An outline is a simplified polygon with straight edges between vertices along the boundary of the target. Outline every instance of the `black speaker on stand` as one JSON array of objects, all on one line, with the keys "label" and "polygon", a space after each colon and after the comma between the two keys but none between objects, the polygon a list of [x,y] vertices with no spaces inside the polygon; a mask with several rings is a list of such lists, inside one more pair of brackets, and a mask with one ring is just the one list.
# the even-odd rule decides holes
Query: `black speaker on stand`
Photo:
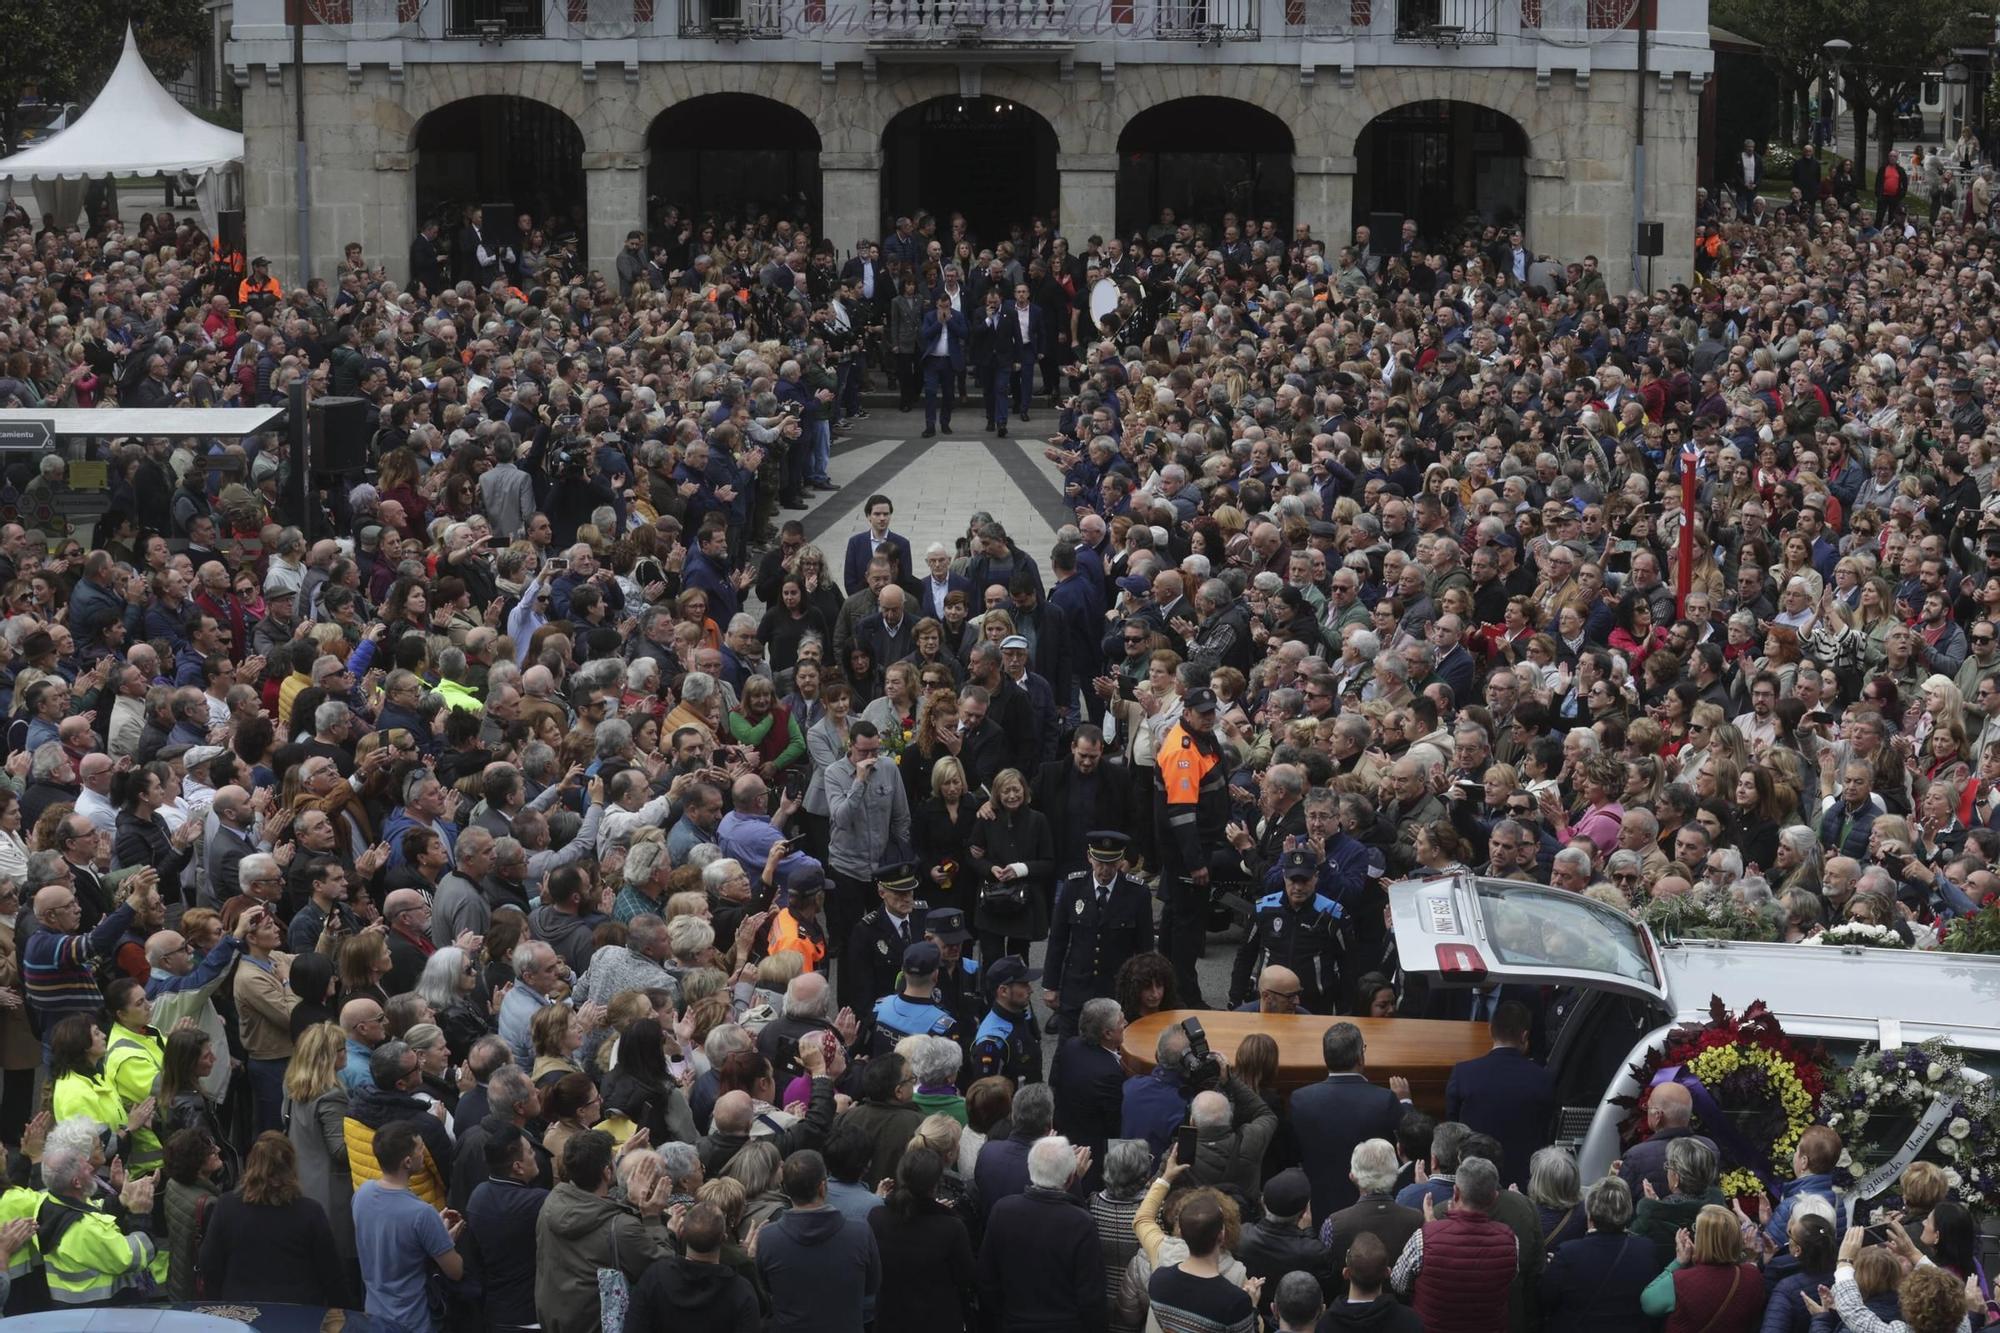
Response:
[{"label": "black speaker on stand", "polygon": [[1385,259],[1399,252],[1401,242],[1401,231],[1404,220],[1404,214],[1391,212],[1370,212],[1368,223],[1370,230],[1370,252]]},{"label": "black speaker on stand", "polygon": [[367,467],[368,428],[367,423],[367,400],[356,397],[324,397],[313,401],[310,411],[312,469],[319,474],[358,475]]}]

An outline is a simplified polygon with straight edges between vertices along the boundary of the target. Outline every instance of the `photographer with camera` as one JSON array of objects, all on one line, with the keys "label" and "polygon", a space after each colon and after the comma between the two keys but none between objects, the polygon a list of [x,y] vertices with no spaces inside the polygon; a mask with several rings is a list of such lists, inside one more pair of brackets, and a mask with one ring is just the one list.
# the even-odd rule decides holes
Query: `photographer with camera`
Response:
[{"label": "photographer with camera", "polygon": [[1124,1084],[1120,1137],[1144,1140],[1156,1158],[1165,1153],[1177,1129],[1187,1122],[1188,1107],[1198,1093],[1219,1087],[1224,1073],[1221,1060],[1210,1050],[1200,1020],[1190,1018],[1163,1030],[1156,1043],[1154,1068],[1145,1074],[1128,1078]]}]

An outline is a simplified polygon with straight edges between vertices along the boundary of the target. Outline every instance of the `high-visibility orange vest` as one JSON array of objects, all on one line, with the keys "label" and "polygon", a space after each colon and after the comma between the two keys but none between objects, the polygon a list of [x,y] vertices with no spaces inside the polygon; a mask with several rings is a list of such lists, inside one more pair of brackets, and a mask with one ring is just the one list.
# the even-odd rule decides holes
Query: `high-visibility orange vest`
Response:
[{"label": "high-visibility orange vest", "polygon": [[826,946],[803,933],[797,919],[789,908],[777,913],[770,930],[768,952],[772,955],[789,950],[799,953],[803,960],[803,972],[814,972],[826,953]]},{"label": "high-visibility orange vest", "polygon": [[254,297],[263,296],[276,300],[282,298],[282,288],[276,279],[268,276],[260,282],[253,276],[244,278],[239,287],[238,304],[248,304]]},{"label": "high-visibility orange vest", "polygon": [[1156,754],[1156,763],[1161,776],[1167,805],[1198,806],[1205,779],[1221,762],[1220,753],[1208,754],[1198,747],[1180,723],[1176,723],[1165,735]]}]

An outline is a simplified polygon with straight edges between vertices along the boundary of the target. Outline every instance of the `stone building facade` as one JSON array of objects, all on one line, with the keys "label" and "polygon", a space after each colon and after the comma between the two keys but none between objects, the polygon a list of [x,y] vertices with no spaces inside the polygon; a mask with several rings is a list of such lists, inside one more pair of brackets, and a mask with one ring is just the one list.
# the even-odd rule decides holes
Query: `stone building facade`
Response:
[{"label": "stone building facade", "polygon": [[[385,0],[397,9],[382,22],[324,23],[306,28],[304,81],[314,252],[310,269],[322,272],[349,240],[398,269],[419,218],[425,118],[475,98],[525,99],[558,112],[576,131],[588,255],[601,261],[654,217],[660,192],[649,171],[663,114],[718,95],[761,99],[800,114],[817,133],[816,209],[822,230],[845,254],[859,238],[884,234],[886,129],[903,112],[970,99],[1038,117],[1052,132],[1055,197],[1039,201],[1071,238],[1113,233],[1136,206],[1121,197],[1121,162],[1137,157],[1127,134],[1141,114],[1196,98],[1205,115],[1244,113],[1243,148],[1289,155],[1289,219],[1336,243],[1378,204],[1356,192],[1402,169],[1365,166],[1359,153],[1372,122],[1411,105],[1471,107],[1515,148],[1530,249],[1569,259],[1595,253],[1616,284],[1633,253],[1635,144],[1640,80],[1645,79],[1646,219],[1663,223],[1668,248],[1651,275],[1656,283],[1685,278],[1691,246],[1700,92],[1711,67],[1704,0],[1660,0],[1641,76],[1638,34],[1627,26],[1554,40],[1523,23],[1540,15],[1542,0],[1484,0],[1498,30],[1487,44],[1405,39],[1395,10],[1417,0],[1340,1],[1342,26],[1305,25],[1324,14],[1273,0],[1247,11],[1253,30],[1197,42],[1158,40],[1159,20],[1123,11],[1142,37],[1017,31],[1019,25],[966,25],[949,47],[901,41],[874,22],[848,36],[793,31],[763,41],[711,36],[688,12],[638,15],[623,38],[596,37],[577,9],[599,0],[554,0],[537,34],[494,41],[448,35],[474,0]],[[237,0],[229,61],[243,92],[248,246],[296,278],[293,66],[281,0]],[[1457,180],[1485,179],[1479,144],[1502,143],[1489,133],[1420,151],[1455,153]]]}]

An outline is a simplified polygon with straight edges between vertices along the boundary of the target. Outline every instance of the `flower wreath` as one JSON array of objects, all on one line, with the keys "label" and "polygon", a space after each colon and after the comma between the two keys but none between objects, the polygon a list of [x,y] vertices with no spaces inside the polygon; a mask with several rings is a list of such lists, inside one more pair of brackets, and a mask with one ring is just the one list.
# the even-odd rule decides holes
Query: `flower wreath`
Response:
[{"label": "flower wreath", "polygon": [[1966,1068],[1962,1054],[1938,1037],[1915,1046],[1863,1052],[1849,1069],[1838,1074],[1825,1096],[1825,1124],[1841,1132],[1845,1148],[1842,1163],[1856,1178],[1855,1194],[1868,1199],[1894,1191],[1902,1170],[1913,1161],[1925,1160],[1941,1168],[1953,1198],[1980,1213],[2000,1207],[2000,1091],[1992,1080]]},{"label": "flower wreath", "polygon": [[1660,939],[1706,939],[1763,942],[1774,942],[1782,938],[1782,919],[1777,913],[1746,910],[1729,893],[1697,889],[1688,893],[1649,900],[1638,907],[1637,916]]},{"label": "flower wreath", "polygon": [[1893,928],[1861,922],[1841,922],[1827,928],[1815,935],[1802,940],[1803,944],[1832,947],[1866,947],[1901,950],[1910,947]]},{"label": "flower wreath", "polygon": [[1646,1111],[1654,1088],[1671,1081],[1686,1087],[1695,1105],[1695,1127],[1716,1144],[1719,1153],[1723,1194],[1744,1199],[1775,1192],[1792,1176],[1792,1159],[1802,1134],[1812,1125],[1825,1083],[1828,1059],[1818,1043],[1805,1044],[1787,1037],[1762,1000],[1752,1003],[1740,1016],[1732,1014],[1717,997],[1712,997],[1709,1022],[1682,1024],[1631,1070],[1641,1089],[1636,1096],[1612,1099],[1631,1111],[1621,1132],[1626,1147],[1650,1137]]}]

